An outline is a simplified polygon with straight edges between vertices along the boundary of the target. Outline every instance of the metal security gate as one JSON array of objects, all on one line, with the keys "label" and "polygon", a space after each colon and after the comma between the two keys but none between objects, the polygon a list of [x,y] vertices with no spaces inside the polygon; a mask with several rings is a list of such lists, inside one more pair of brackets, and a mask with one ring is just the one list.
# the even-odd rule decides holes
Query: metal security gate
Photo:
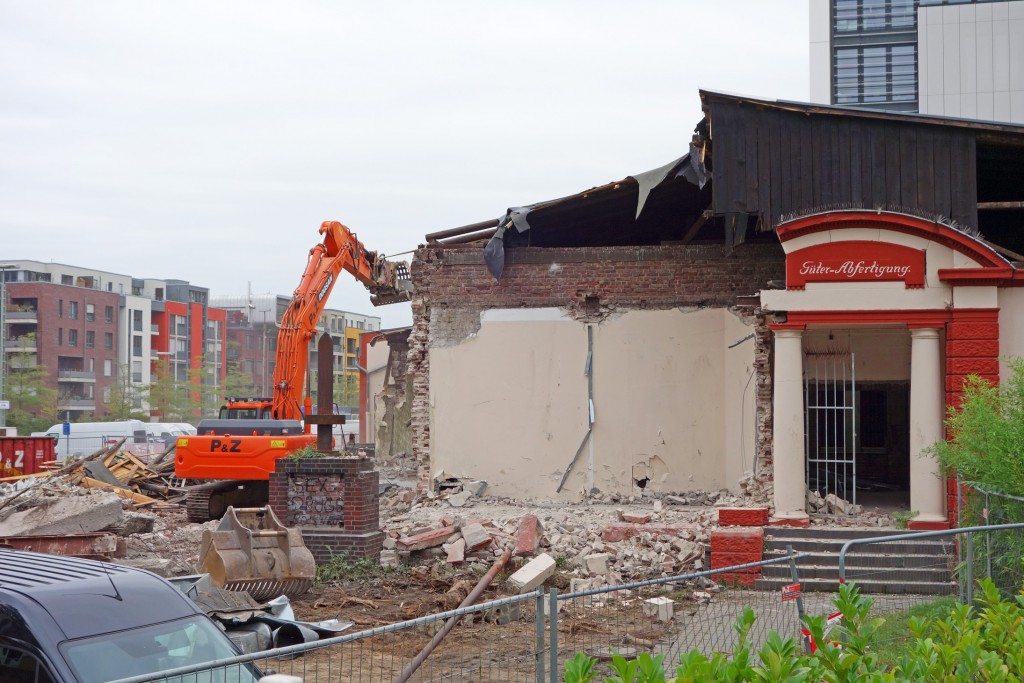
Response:
[{"label": "metal security gate", "polygon": [[[806,480],[810,491],[815,491],[830,503],[827,509],[839,514],[853,514],[856,503],[856,402],[854,353],[814,353],[806,353],[804,360]],[[828,499],[830,494],[838,500]]]}]

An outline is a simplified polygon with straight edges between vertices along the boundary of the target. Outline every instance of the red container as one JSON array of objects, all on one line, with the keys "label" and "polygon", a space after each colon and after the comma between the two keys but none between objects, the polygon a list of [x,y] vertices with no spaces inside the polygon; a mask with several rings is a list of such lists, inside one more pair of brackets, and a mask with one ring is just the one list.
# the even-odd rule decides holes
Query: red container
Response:
[{"label": "red container", "polygon": [[55,440],[49,436],[15,436],[11,437],[0,437],[0,477],[6,477],[35,474],[43,470],[43,463],[55,460]]}]

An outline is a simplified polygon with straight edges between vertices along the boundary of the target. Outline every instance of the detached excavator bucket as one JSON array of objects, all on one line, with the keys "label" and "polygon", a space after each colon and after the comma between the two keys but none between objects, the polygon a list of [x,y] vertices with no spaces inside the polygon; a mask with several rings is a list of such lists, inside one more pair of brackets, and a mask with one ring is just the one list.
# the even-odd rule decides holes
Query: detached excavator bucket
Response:
[{"label": "detached excavator bucket", "polygon": [[283,594],[293,598],[303,594],[311,588],[316,572],[314,557],[304,544],[299,530],[286,528],[280,523],[270,506],[255,508],[228,508],[217,529],[212,531],[204,531],[200,551],[201,571],[209,573],[214,586],[233,591],[247,591],[255,601],[263,602]]}]

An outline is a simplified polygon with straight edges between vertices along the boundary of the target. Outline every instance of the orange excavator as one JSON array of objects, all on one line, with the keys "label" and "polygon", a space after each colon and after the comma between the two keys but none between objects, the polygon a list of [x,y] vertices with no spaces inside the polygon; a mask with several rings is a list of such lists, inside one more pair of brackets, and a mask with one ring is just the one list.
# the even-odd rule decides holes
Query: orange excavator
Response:
[{"label": "orange excavator", "polygon": [[375,306],[410,300],[411,283],[406,262],[388,262],[382,255],[366,250],[353,232],[337,221],[327,221],[320,226],[322,241],[311,249],[305,270],[281,322],[273,378],[273,397],[231,399],[221,409],[219,418],[201,420],[197,428],[198,434],[178,438],[176,446],[175,474],[177,478],[207,481],[189,488],[187,508],[189,521],[200,522],[221,517],[230,506],[247,508],[266,504],[269,494],[269,478],[277,460],[307,446],[315,446],[315,437],[302,421],[304,415],[310,414],[312,402],[306,390],[310,342],[316,333],[316,326],[339,274],[346,270],[368,289]]}]

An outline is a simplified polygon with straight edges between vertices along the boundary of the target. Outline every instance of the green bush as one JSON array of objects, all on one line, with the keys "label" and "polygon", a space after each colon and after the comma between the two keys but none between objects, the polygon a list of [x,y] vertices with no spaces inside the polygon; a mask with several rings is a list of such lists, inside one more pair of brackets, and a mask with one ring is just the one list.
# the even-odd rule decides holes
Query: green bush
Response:
[{"label": "green bush", "polygon": [[[979,610],[963,605],[931,611],[934,616],[910,617],[908,624],[912,638],[894,662],[881,660],[873,646],[884,632],[885,619],[870,616],[872,601],[860,595],[854,584],[843,584],[834,605],[843,613],[843,622],[826,636],[826,617],[809,617],[806,625],[816,643],[822,644],[814,654],[806,654],[800,641],[772,632],[755,656],[748,636],[756,616],[749,608],[737,619],[738,645],[731,657],[717,652],[709,657],[696,650],[683,654],[675,672],[675,683],[818,683],[883,683],[891,681],[956,681],[1003,682],[1024,680],[1024,592],[1014,600],[1005,600],[990,580],[979,583]],[[632,662],[616,656],[611,665],[614,676],[602,679],[607,683],[662,683],[667,679],[661,655],[642,654]],[[595,660],[581,653],[565,664],[565,683],[586,683],[598,677]]]},{"label": "green bush", "polygon": [[976,375],[969,376],[965,383],[960,409],[950,407],[945,424],[951,439],[937,443],[930,449],[943,465],[956,471],[961,479],[978,484],[986,489],[1019,496],[1024,495],[1024,359],[1015,359],[1008,362],[1012,372],[1008,380],[995,387]]}]

